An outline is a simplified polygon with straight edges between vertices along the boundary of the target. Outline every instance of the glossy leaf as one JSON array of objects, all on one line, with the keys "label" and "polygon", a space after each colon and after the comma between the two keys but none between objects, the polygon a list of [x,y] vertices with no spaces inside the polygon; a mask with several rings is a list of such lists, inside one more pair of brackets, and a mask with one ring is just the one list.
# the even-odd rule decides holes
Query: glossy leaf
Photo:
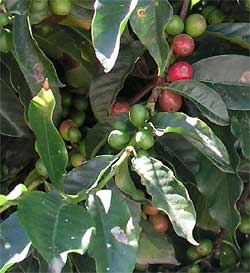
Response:
[{"label": "glossy leaf", "polygon": [[200,168],[198,172],[195,176],[197,186],[199,190],[207,200],[207,205],[211,216],[218,224],[221,227],[234,232],[239,223],[240,215],[236,208],[236,203],[240,196],[242,191],[242,183],[238,176],[234,174],[221,172],[220,170],[216,168],[203,156],[201,156],[200,163]]},{"label": "glossy leaf", "polygon": [[82,165],[72,170],[66,175],[65,179],[64,188],[64,192],[67,194],[75,195],[80,192],[83,193],[87,193],[93,188],[97,186],[97,184],[111,165],[113,164],[117,157],[110,155],[100,156],[87,161]]},{"label": "glossy leaf", "polygon": [[168,57],[169,47],[165,37],[164,30],[165,26],[169,21],[173,15],[173,11],[172,7],[167,0],[154,1],[148,0],[138,0],[138,3],[135,9],[131,15],[130,22],[133,30],[136,34],[142,43],[148,50],[151,55],[154,59],[158,66],[158,75],[160,75],[164,72]]},{"label": "glossy leaf", "polygon": [[24,109],[21,104],[17,96],[14,91],[9,84],[5,82],[7,79],[6,80],[0,79],[0,98],[1,96],[0,105],[0,125],[1,123],[0,133],[7,136],[16,137],[25,137],[29,136],[29,130],[26,123],[25,124],[24,115]]},{"label": "glossy leaf", "polygon": [[225,172],[234,172],[231,165],[229,156],[227,151],[223,143],[213,132],[205,123],[197,118],[190,117],[183,113],[178,112],[174,113],[161,112],[157,114],[153,117],[152,122],[156,129],[163,133],[175,133],[180,134],[186,138],[196,148],[202,153],[215,165],[220,169]]},{"label": "glossy leaf", "polygon": [[32,35],[31,31],[31,27],[29,23],[28,17],[24,15],[20,15],[15,17],[13,24],[13,40],[14,54],[19,66],[23,73],[29,86],[32,96],[36,96],[39,91],[43,85],[44,80],[48,78],[50,83],[50,87],[53,87],[57,103],[55,113],[55,119],[58,120],[61,110],[61,106],[60,95],[58,87],[63,87],[63,86],[58,77],[55,69],[52,63],[41,50],[38,46]]},{"label": "glossy leaf", "polygon": [[28,111],[29,121],[31,127],[35,135],[36,139],[36,148],[45,166],[52,183],[57,189],[62,190],[64,177],[66,172],[65,171],[68,159],[68,155],[64,141],[54,125],[52,119],[53,112],[55,107],[55,101],[53,93],[50,89],[46,90],[42,88],[38,95],[31,100]]},{"label": "glossy leaf", "polygon": [[231,42],[241,45],[243,47],[250,48],[250,23],[246,23],[240,22],[242,23],[224,23],[215,25],[211,25],[207,26],[206,33],[207,33],[214,36],[228,40]]},{"label": "glossy leaf", "polygon": [[234,136],[239,139],[242,150],[243,153],[246,158],[250,159],[250,144],[249,140],[250,132],[250,111],[232,111],[230,112],[231,120],[231,130]]},{"label": "glossy leaf", "polygon": [[250,72],[249,67],[250,57],[246,56],[238,55],[220,55],[201,60],[193,64],[193,79],[199,81],[203,82],[207,84],[218,92],[221,96],[227,106],[228,109],[235,110],[250,110],[250,105],[248,99],[250,95]]},{"label": "glossy leaf", "polygon": [[25,230],[33,245],[47,262],[52,270],[60,270],[66,262],[68,253],[72,252],[83,253],[87,250],[93,229],[93,223],[91,218],[85,208],[65,202],[62,198],[57,195],[49,194],[42,192],[32,192],[27,194],[19,201],[18,208],[18,214],[21,224],[24,226]]},{"label": "glossy leaf", "polygon": [[196,81],[190,80],[184,80],[182,81],[177,81],[170,84],[167,88],[167,90],[171,90],[178,93],[194,102],[197,107],[205,117],[209,119],[210,121],[222,126],[229,125],[229,118],[226,106],[222,99],[217,92],[210,88],[204,84]]},{"label": "glossy leaf", "polygon": [[95,8],[95,12],[92,23],[92,38],[94,47],[96,52],[96,56],[103,66],[105,72],[109,72],[113,67],[117,59],[119,51],[120,45],[120,38],[127,24],[130,15],[136,6],[138,0],[116,0],[115,7],[115,14],[114,11],[114,2],[111,0],[96,0],[94,7]]},{"label": "glossy leaf", "polygon": [[89,96],[93,112],[98,121],[103,122],[108,116],[111,110],[111,106],[115,99],[118,93],[122,88],[126,78],[132,70],[135,62],[140,56],[144,52],[144,48],[142,46],[139,41],[134,41],[121,50],[116,64],[113,70],[108,74],[101,71],[96,75],[91,84]]},{"label": "glossy leaf", "polygon": [[105,273],[103,272],[115,273],[119,272],[124,273],[132,273],[135,265],[138,245],[136,230],[128,207],[125,201],[124,202],[118,193],[114,194],[114,192],[110,190],[101,190],[95,195],[90,195],[88,202],[88,208],[91,215],[94,219],[96,227],[96,234],[92,239],[89,247],[88,254],[94,258],[96,262],[96,269],[97,273]]},{"label": "glossy leaf", "polygon": [[141,180],[142,184],[146,186],[147,191],[152,197],[152,202],[154,206],[163,211],[167,214],[171,222],[176,233],[180,236],[187,239],[191,244],[197,244],[193,237],[193,231],[196,221],[196,215],[194,207],[186,189],[182,183],[176,179],[173,172],[166,166],[164,166],[162,162],[156,159],[149,157],[144,156],[132,159],[132,164],[135,171],[141,176]]},{"label": "glossy leaf", "polygon": [[151,223],[144,221],[142,223],[142,230],[137,257],[137,263],[142,264],[169,264],[178,265],[178,262],[175,257],[175,251],[172,243],[168,235],[156,233]]},{"label": "glossy leaf", "polygon": [[129,169],[128,166],[128,159],[125,159],[119,166],[119,167],[118,171],[115,176],[115,182],[117,186],[120,190],[126,194],[127,194],[135,200],[141,200],[145,199],[145,196],[142,190],[137,189],[130,175]]},{"label": "glossy leaf", "polygon": [[16,213],[13,213],[0,224],[0,258],[1,256],[0,265],[0,273],[4,273],[10,267],[14,264],[19,262],[25,259],[28,255],[29,249],[31,245],[30,241],[27,237],[25,232],[20,224]]}]

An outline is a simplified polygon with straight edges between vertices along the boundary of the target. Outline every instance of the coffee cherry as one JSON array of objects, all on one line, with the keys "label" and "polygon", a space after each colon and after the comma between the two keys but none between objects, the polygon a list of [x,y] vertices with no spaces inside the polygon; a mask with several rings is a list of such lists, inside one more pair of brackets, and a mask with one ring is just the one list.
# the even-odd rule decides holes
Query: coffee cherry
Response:
[{"label": "coffee cherry", "polygon": [[10,30],[8,29],[3,28],[1,29],[0,30],[0,52],[7,53],[12,49],[12,35]]},{"label": "coffee cherry", "polygon": [[42,160],[43,159],[38,159],[35,165],[35,168],[38,174],[44,177],[48,177],[48,174],[45,166]]},{"label": "coffee cherry", "polygon": [[154,208],[151,204],[147,203],[143,205],[143,212],[147,215],[154,215],[159,213],[159,211],[155,206]]},{"label": "coffee cherry", "polygon": [[200,245],[196,247],[197,254],[198,252],[200,256],[206,256],[210,254],[213,248],[212,242],[208,239],[205,239],[200,241]]},{"label": "coffee cherry", "polygon": [[65,77],[67,82],[69,86],[71,86],[75,88],[89,88],[91,77],[90,73],[86,70],[86,68],[81,65],[77,65],[77,66],[67,70],[65,73]]},{"label": "coffee cherry", "polygon": [[169,81],[174,82],[174,81],[191,79],[193,74],[193,70],[191,65],[188,63],[184,61],[179,61],[181,62],[177,62],[169,68],[168,73],[168,77]]},{"label": "coffee cherry", "polygon": [[109,145],[113,148],[119,150],[120,150],[126,147],[130,140],[130,136],[128,132],[121,131],[119,130],[114,130],[109,134],[108,141]]},{"label": "coffee cherry", "polygon": [[70,13],[71,9],[71,1],[69,0],[50,0],[50,7],[54,14],[59,15],[66,15]]},{"label": "coffee cherry", "polygon": [[200,266],[196,264],[194,265],[192,265],[192,266],[188,268],[187,273],[200,273],[201,271],[200,270]]},{"label": "coffee cherry", "polygon": [[140,128],[143,126],[148,117],[148,113],[145,107],[146,106],[144,106],[140,104],[136,104],[132,106],[130,111],[129,114],[129,119],[130,121],[135,127]]},{"label": "coffee cherry", "polygon": [[59,130],[63,138],[67,141],[69,141],[68,132],[69,129],[76,126],[76,125],[72,120],[68,119],[66,120],[64,120],[61,124],[59,128]]},{"label": "coffee cherry", "polygon": [[66,92],[62,94],[62,106],[65,107],[70,107],[72,104],[72,96],[68,91],[66,94]]},{"label": "coffee cherry", "polygon": [[118,120],[114,122],[113,127],[114,130],[118,130],[126,132],[128,131],[128,125],[126,121],[122,120]]},{"label": "coffee cherry", "polygon": [[146,150],[150,149],[154,144],[154,137],[151,131],[143,129],[143,130],[138,131],[135,136],[135,140],[137,144],[141,149]]},{"label": "coffee cherry", "polygon": [[185,57],[190,55],[193,53],[194,47],[195,46],[194,41],[192,37],[186,34],[180,34],[176,36],[175,36],[173,40],[173,49],[175,53],[181,57]]},{"label": "coffee cherry", "polygon": [[182,33],[184,29],[184,23],[181,17],[177,15],[173,15],[173,16],[169,23],[166,25],[165,30],[166,33],[172,35],[176,35]]},{"label": "coffee cherry", "polygon": [[112,113],[113,115],[116,114],[129,112],[130,108],[130,106],[128,102],[124,101],[118,101],[114,103],[112,107]]},{"label": "coffee cherry", "polygon": [[43,12],[43,11],[48,9],[48,0],[32,0],[31,3],[30,9],[31,13],[36,13]]},{"label": "coffee cherry", "polygon": [[158,233],[162,233],[166,232],[169,226],[169,223],[166,217],[163,215],[159,213],[158,214],[152,215],[149,216],[149,220],[154,226],[154,230]]},{"label": "coffee cherry", "polygon": [[209,12],[208,18],[208,20],[207,18],[209,24],[219,24],[223,22],[225,18],[225,15],[223,11],[218,9],[215,9],[215,10],[210,13]]},{"label": "coffee cherry", "polygon": [[221,253],[219,255],[220,266],[223,268],[229,268],[235,265],[237,261],[237,257],[235,251],[228,245],[224,244],[222,248]]},{"label": "coffee cherry", "polygon": [[79,147],[79,151],[86,159],[86,144],[85,140],[82,140],[80,143]]},{"label": "coffee cherry", "polygon": [[87,97],[81,96],[77,96],[77,97],[73,99],[73,105],[76,110],[81,111],[86,111],[88,107],[89,102]]},{"label": "coffee cherry", "polygon": [[242,248],[242,254],[244,258],[250,258],[250,242],[248,242],[244,244]]},{"label": "coffee cherry", "polygon": [[70,114],[70,119],[73,120],[73,121],[76,125],[77,127],[81,127],[84,123],[86,119],[86,113],[84,112],[74,112]]},{"label": "coffee cherry", "polygon": [[162,91],[160,96],[159,99],[159,104],[161,108],[162,111],[167,112],[176,112],[181,108],[182,104],[182,96],[178,94],[171,91]]},{"label": "coffee cherry", "polygon": [[213,11],[217,9],[216,6],[210,5],[208,6],[207,6],[201,11],[201,15],[206,19],[208,19],[209,14]]},{"label": "coffee cherry", "polygon": [[0,15],[0,28],[8,24],[9,22],[9,18],[8,13],[1,12]]},{"label": "coffee cherry", "polygon": [[186,252],[186,253],[188,260],[193,261],[195,261],[199,259],[200,257],[199,253],[198,253],[194,247],[189,247]]},{"label": "coffee cherry", "polygon": [[185,24],[185,29],[186,33],[192,37],[198,37],[202,35],[205,31],[207,26],[205,18],[202,15],[198,14],[192,14],[186,19]]},{"label": "coffee cherry", "polygon": [[241,218],[241,222],[239,228],[240,232],[244,233],[245,234],[250,234],[250,218],[248,216],[244,215]]},{"label": "coffee cherry", "polygon": [[77,128],[73,127],[68,130],[68,135],[69,141],[73,143],[77,143],[81,140],[82,136],[82,134],[80,130]]},{"label": "coffee cherry", "polygon": [[72,154],[72,155],[70,159],[72,166],[75,167],[75,168],[80,166],[85,160],[84,156],[80,153],[76,153]]}]

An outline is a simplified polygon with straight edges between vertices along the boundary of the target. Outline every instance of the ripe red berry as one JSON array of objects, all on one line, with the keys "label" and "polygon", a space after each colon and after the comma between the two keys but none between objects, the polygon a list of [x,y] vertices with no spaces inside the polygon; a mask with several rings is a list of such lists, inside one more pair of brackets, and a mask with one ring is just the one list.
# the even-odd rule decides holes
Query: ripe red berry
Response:
[{"label": "ripe red berry", "polygon": [[129,112],[130,108],[130,106],[128,102],[124,101],[118,101],[114,103],[112,107],[112,114],[117,114],[127,112]]},{"label": "ripe red berry", "polygon": [[193,74],[193,70],[191,65],[188,63],[184,61],[179,61],[181,62],[177,62],[169,68],[168,73],[168,75],[169,81],[174,82],[174,81],[191,79]]},{"label": "ripe red berry", "polygon": [[171,91],[162,91],[162,92],[159,98],[159,104],[162,111],[167,112],[176,112],[181,108],[182,104],[182,99],[181,95],[178,94]]},{"label": "ripe red berry", "polygon": [[180,34],[176,36],[175,37],[173,41],[173,49],[176,54],[182,57],[185,57],[190,55],[193,53],[194,47],[195,46],[194,41],[192,37],[186,34]]},{"label": "ripe red berry", "polygon": [[163,215],[159,213],[158,214],[152,215],[149,216],[149,220],[154,226],[154,230],[158,233],[162,233],[166,232],[169,226],[169,223],[167,218]]}]

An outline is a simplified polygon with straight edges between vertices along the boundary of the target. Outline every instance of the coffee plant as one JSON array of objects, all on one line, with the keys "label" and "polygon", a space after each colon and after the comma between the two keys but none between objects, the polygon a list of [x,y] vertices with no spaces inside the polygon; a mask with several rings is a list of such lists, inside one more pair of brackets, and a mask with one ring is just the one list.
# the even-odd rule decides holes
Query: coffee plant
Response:
[{"label": "coffee plant", "polygon": [[250,74],[250,0],[42,0],[0,0],[0,134],[1,138],[0,177],[0,273],[34,272],[68,273],[75,272],[120,273],[145,272],[250,272],[250,266]]}]

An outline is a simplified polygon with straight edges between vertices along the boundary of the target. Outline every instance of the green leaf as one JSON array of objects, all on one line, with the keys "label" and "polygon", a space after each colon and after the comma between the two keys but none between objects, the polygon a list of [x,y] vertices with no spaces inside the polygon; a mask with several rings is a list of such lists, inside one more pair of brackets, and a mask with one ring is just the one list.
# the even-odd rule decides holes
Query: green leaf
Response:
[{"label": "green leaf", "polygon": [[198,172],[195,176],[197,186],[199,190],[207,200],[207,204],[211,217],[217,222],[220,227],[227,229],[234,232],[238,225],[240,220],[240,215],[236,208],[236,203],[240,196],[242,192],[242,183],[240,179],[237,175],[223,172],[216,168],[203,156],[201,156],[200,163],[200,168]]},{"label": "green leaf", "polygon": [[157,114],[153,117],[152,122],[155,128],[161,132],[168,133],[175,133],[183,135],[188,141],[202,153],[215,165],[220,169],[225,172],[234,172],[230,163],[230,159],[227,151],[223,143],[213,132],[207,125],[207,124],[197,118],[190,117],[183,113],[178,112],[174,113],[161,112]]},{"label": "green leaf", "polygon": [[165,26],[173,16],[173,11],[172,7],[167,0],[154,1],[150,0],[139,0],[137,5],[130,18],[130,22],[133,30],[154,59],[158,66],[158,75],[160,75],[164,72],[167,61],[169,51],[169,47],[164,34],[164,30]]},{"label": "green leaf", "polygon": [[152,202],[154,206],[163,211],[167,214],[171,222],[176,233],[180,236],[187,239],[191,244],[197,244],[193,237],[193,231],[196,221],[196,215],[194,207],[192,201],[189,196],[187,191],[182,183],[176,179],[173,172],[166,166],[164,166],[162,162],[156,159],[149,157],[143,156],[141,157],[132,159],[132,163],[133,167],[137,173],[141,176],[141,180],[142,184],[146,186],[148,192],[152,197]]},{"label": "green leaf", "polygon": [[113,0],[96,0],[94,8],[95,8],[95,11],[92,23],[92,38],[94,47],[96,52],[96,56],[103,66],[105,72],[109,72],[113,67],[117,59],[119,51],[120,45],[120,38],[127,24],[130,15],[136,6],[138,0],[116,0],[115,5],[115,14],[114,11],[114,4]]},{"label": "green leaf", "polygon": [[53,112],[55,107],[55,101],[54,96],[51,90],[46,90],[42,88],[38,95],[31,100],[28,111],[29,121],[31,127],[35,135],[36,139],[36,147],[39,154],[46,167],[49,177],[54,185],[57,189],[62,190],[63,186],[63,182],[65,174],[65,168],[67,164],[68,158],[66,147],[64,141],[54,125],[52,119]]},{"label": "green leaf", "polygon": [[118,171],[115,176],[115,182],[118,188],[123,192],[127,194],[132,197],[132,199],[140,201],[141,200],[145,199],[145,196],[142,190],[137,189],[130,175],[129,169],[128,166],[128,159],[125,159],[119,166],[119,167]]},{"label": "green leaf", "polygon": [[178,265],[178,262],[175,257],[175,251],[172,243],[168,235],[164,234],[164,235],[157,233],[155,231],[152,224],[143,220],[142,225],[142,230],[137,257],[137,263],[142,264],[169,264]]},{"label": "green leaf", "polygon": [[106,74],[101,70],[94,78],[91,84],[89,96],[92,109],[97,120],[101,122],[105,121],[111,111],[111,106],[115,99],[118,93],[122,88],[125,80],[132,70],[137,59],[143,54],[144,50],[140,42],[134,41],[121,50],[116,64],[114,68],[110,73]]},{"label": "green leaf", "polygon": [[125,201],[123,201],[120,195],[110,190],[101,190],[95,195],[90,195],[88,201],[88,206],[90,214],[94,218],[96,227],[96,234],[91,241],[88,252],[96,261],[96,265],[97,273],[118,273],[116,272],[125,273],[132,273],[136,262],[136,255],[138,246],[136,230],[128,207]]},{"label": "green leaf", "polygon": [[221,96],[227,106],[228,109],[235,110],[250,110],[250,105],[248,99],[250,95],[250,71],[249,67],[250,57],[239,55],[220,55],[204,59],[193,64],[193,80],[201,81],[207,84],[218,92]]},{"label": "green leaf", "polygon": [[211,35],[228,40],[233,43],[235,43],[241,45],[241,46],[246,48],[250,48],[250,23],[246,23],[240,22],[242,23],[224,23],[216,25],[211,25],[207,26],[206,33]]},{"label": "green leaf", "polygon": [[13,53],[25,77],[30,89],[32,96],[37,95],[47,77],[49,79],[50,87],[53,87],[55,94],[57,105],[56,103],[55,119],[59,118],[61,110],[61,106],[60,95],[58,87],[63,87],[63,85],[60,81],[58,77],[55,69],[52,63],[41,50],[38,46],[32,35],[31,31],[31,27],[29,23],[28,17],[24,15],[15,16],[12,32],[13,32],[13,46],[14,48]]},{"label": "green leaf", "polygon": [[80,192],[83,193],[87,193],[93,188],[97,186],[97,184],[111,165],[117,160],[117,156],[107,155],[99,156],[87,161],[82,165],[76,168],[75,168],[66,175],[64,185],[64,192],[67,194],[75,195]]},{"label": "green leaf", "polygon": [[229,125],[229,118],[226,106],[222,99],[217,92],[210,88],[204,84],[197,81],[189,80],[184,80],[182,81],[177,81],[170,84],[166,89],[178,93],[194,102],[197,107],[205,117],[209,119],[210,121],[222,126]]},{"label": "green leaf", "polygon": [[27,137],[30,133],[26,123],[24,119],[24,109],[21,104],[14,90],[6,83],[7,79],[0,79],[0,98],[1,96],[0,105],[0,123],[1,125],[0,130],[0,134],[13,137]]},{"label": "green leaf", "polygon": [[66,262],[68,253],[73,252],[81,253],[82,254],[87,250],[93,229],[93,223],[91,218],[85,208],[65,202],[60,196],[41,192],[32,192],[24,195],[18,205],[18,214],[21,224],[24,226],[25,230],[33,245],[47,262],[54,273],[54,270],[60,270]]},{"label": "green leaf", "polygon": [[231,123],[231,130],[234,136],[238,139],[239,139],[242,150],[243,153],[246,158],[250,159],[250,144],[249,140],[250,132],[250,111],[230,111]]},{"label": "green leaf", "polygon": [[18,220],[17,214],[13,213],[6,219],[0,224],[0,258],[1,256],[0,265],[0,273],[4,273],[10,267],[14,264],[19,262],[25,259],[28,255],[29,249],[31,244]]}]

